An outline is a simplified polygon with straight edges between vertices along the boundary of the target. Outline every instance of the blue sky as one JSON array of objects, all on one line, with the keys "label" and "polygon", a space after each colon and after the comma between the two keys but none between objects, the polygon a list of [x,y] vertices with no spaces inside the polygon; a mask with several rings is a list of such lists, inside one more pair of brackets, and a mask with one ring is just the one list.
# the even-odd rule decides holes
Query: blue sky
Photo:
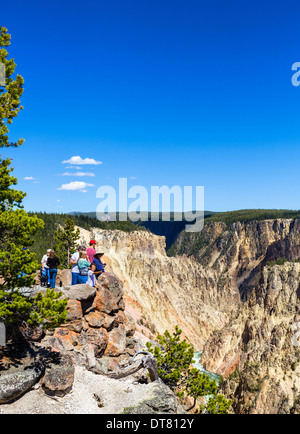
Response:
[{"label": "blue sky", "polygon": [[[106,184],[117,188],[119,177],[127,177],[129,186],[142,185],[149,189],[151,185],[203,185],[205,189],[205,209],[219,211],[249,208],[278,208],[299,209],[300,115],[300,87],[291,86],[292,64],[300,61],[299,26],[300,5],[298,1],[178,0],[146,0],[26,1],[15,0],[1,5],[1,23],[13,35],[9,54],[17,62],[17,71],[25,78],[25,91],[21,101],[25,108],[11,127],[11,139],[25,138],[25,144],[20,148],[3,151],[12,158],[20,188],[28,193],[24,203],[26,210],[55,212],[94,211],[100,201],[96,197],[97,188]],[[75,164],[73,157],[80,157],[85,162],[98,164]]]}]

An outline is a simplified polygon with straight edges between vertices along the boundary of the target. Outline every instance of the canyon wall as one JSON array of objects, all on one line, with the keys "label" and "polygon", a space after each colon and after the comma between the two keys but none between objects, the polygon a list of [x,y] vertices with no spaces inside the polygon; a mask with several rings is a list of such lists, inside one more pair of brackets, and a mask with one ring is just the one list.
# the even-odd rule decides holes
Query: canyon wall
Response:
[{"label": "canyon wall", "polygon": [[222,387],[226,397],[232,399],[235,412],[239,414],[244,413],[266,413],[270,414],[300,412],[300,342],[297,338],[297,333],[300,329],[300,264],[288,262],[280,266],[274,265],[265,267],[260,275],[260,279],[251,294],[248,301],[244,303],[237,317],[233,319],[220,331],[214,333],[206,343],[202,356],[202,361],[206,368],[224,376],[226,380]]},{"label": "canyon wall", "polygon": [[[203,349],[202,362],[207,370],[221,374],[225,380],[221,388],[226,397],[233,400],[233,408],[236,413],[300,413],[299,348],[294,339],[296,326],[300,324],[300,220],[279,219],[227,224],[220,222],[208,222],[200,234],[181,233],[173,247],[174,256],[170,257],[165,254],[165,238],[142,231],[131,232],[93,230],[93,236],[97,242],[97,250],[105,252],[108,271],[112,271],[123,280],[126,304],[139,311],[156,332],[163,333],[167,328],[170,332],[178,324],[189,341],[194,344],[196,350]],[[89,232],[81,230],[82,241],[87,244],[91,236]]]},{"label": "canyon wall", "polygon": [[[177,324],[182,328],[184,334],[196,349],[201,349],[213,330],[220,329],[225,325],[237,310],[239,302],[239,296],[235,288],[231,289],[228,282],[220,279],[216,270],[205,268],[198,262],[186,256],[168,257],[165,251],[165,238],[143,231],[137,231],[130,233],[119,231],[108,231],[93,229],[93,236],[97,243],[97,250],[105,252],[105,260],[107,264],[107,270],[113,272],[123,279],[124,283],[126,306],[130,306],[141,312],[146,319],[148,324],[155,328],[155,332],[162,333],[167,329],[172,332]],[[81,239],[87,245],[92,234],[87,231],[81,229]]]}]

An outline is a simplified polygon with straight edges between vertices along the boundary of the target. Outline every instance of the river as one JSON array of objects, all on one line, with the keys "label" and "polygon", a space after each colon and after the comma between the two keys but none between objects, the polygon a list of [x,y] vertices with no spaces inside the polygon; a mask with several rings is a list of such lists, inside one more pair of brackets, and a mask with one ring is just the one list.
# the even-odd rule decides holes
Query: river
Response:
[{"label": "river", "polygon": [[215,380],[218,385],[219,385],[221,377],[217,374],[215,374],[205,370],[200,362],[202,354],[202,351],[200,351],[194,353],[194,357],[192,365],[193,367],[198,369],[201,372],[207,374],[210,378],[211,380]]}]

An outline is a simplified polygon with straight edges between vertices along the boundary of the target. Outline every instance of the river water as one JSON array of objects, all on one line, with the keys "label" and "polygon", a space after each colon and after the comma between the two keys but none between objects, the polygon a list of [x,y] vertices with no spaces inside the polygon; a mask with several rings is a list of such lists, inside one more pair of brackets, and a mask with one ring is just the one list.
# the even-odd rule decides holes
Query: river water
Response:
[{"label": "river water", "polygon": [[210,378],[211,380],[215,380],[218,385],[219,385],[220,381],[220,376],[217,374],[215,374],[205,370],[200,362],[201,361],[202,351],[200,351],[194,353],[194,357],[192,365],[193,367],[198,369],[201,372],[207,374]]}]

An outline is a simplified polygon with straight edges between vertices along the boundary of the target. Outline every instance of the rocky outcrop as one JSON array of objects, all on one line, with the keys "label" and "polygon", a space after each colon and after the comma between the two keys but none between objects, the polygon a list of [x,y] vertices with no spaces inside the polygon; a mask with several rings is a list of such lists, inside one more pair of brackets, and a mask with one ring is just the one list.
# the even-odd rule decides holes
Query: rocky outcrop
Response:
[{"label": "rocky outcrop", "polygon": [[55,329],[54,333],[46,336],[42,341],[42,346],[51,348],[62,353],[67,352],[70,354],[77,353],[76,357],[78,358],[80,354],[84,356],[85,349],[88,345],[92,346],[96,357],[109,356],[114,358],[126,353],[127,339],[133,336],[135,331],[132,318],[124,312],[125,305],[123,299],[123,282],[115,275],[110,273],[106,273],[97,281],[97,287],[93,288],[88,285],[77,285],[64,288],[62,297],[68,299],[67,310],[67,323]]},{"label": "rocky outcrop", "polygon": [[[14,344],[0,353],[0,413],[56,413],[143,413],[158,414],[185,413],[171,390],[159,381],[155,360],[151,354],[141,350],[144,346],[134,337],[135,325],[133,320],[124,310],[125,306],[123,298],[123,283],[115,274],[105,273],[98,281],[96,288],[80,285],[62,289],[62,297],[68,300],[67,308],[68,314],[66,323],[51,332],[47,332],[46,336],[30,345],[23,341],[17,360]],[[42,288],[27,289],[28,294],[34,294]],[[29,335],[35,336],[34,330]],[[149,379],[146,372],[150,373]]]},{"label": "rocky outcrop", "polygon": [[[133,319],[124,312],[123,283],[118,277],[110,273],[106,273],[105,276],[99,278],[96,289],[86,285],[78,285],[62,288],[62,298],[67,298],[67,309],[68,313],[66,323],[51,332],[47,332],[45,338],[41,332],[34,329],[26,330],[26,336],[30,336],[35,343],[29,356],[26,352],[26,364],[24,358],[20,356],[20,361],[15,368],[15,350],[11,351],[4,365],[0,367],[0,403],[8,402],[18,397],[31,388],[42,376],[41,383],[44,392],[51,395],[64,396],[71,391],[74,380],[75,364],[88,365],[87,352],[92,351],[93,357],[111,359],[107,364],[107,370],[114,370],[127,361],[132,354],[140,349],[138,341],[134,338],[135,326]],[[27,290],[28,296],[33,295],[40,291],[46,292],[46,288],[36,287]]]}]

